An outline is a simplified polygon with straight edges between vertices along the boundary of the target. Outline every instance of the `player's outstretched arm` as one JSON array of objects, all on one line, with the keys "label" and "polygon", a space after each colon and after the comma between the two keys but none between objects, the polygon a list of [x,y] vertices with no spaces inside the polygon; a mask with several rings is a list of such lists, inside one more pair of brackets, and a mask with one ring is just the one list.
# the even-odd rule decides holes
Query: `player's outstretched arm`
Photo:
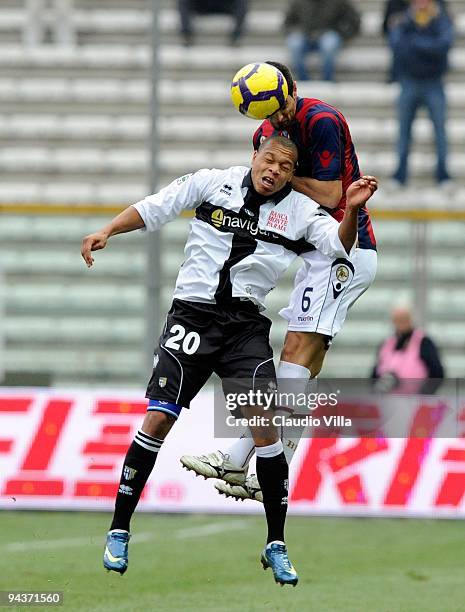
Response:
[{"label": "player's outstretched arm", "polygon": [[94,260],[90,253],[105,248],[108,240],[112,236],[122,233],[144,228],[145,224],[137,210],[132,206],[129,207],[116,216],[110,223],[100,230],[83,238],[81,245],[81,254],[89,269],[93,264]]},{"label": "player's outstretched arm", "polygon": [[378,187],[378,180],[373,176],[366,175],[361,178],[350,185],[346,193],[347,199],[344,217],[339,226],[339,237],[348,254],[353,246],[357,237],[358,223],[358,210],[362,208],[375,192]]}]

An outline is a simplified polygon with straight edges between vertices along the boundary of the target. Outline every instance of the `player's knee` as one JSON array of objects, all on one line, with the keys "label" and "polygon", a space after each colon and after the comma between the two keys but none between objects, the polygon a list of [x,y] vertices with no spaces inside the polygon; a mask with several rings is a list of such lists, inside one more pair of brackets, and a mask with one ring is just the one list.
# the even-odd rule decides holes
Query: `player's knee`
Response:
[{"label": "player's knee", "polygon": [[305,343],[305,337],[307,334],[299,332],[287,332],[284,344],[281,355],[281,360],[292,363],[296,363],[295,359],[300,354]]},{"label": "player's knee", "polygon": [[274,444],[280,440],[279,435],[276,434],[256,433],[252,436],[256,447],[263,447],[270,446]]},{"label": "player's knee", "polygon": [[167,413],[154,410],[150,410],[146,415],[142,427],[143,432],[153,437],[160,439],[164,439],[167,435],[176,421],[175,417]]},{"label": "player's knee", "polygon": [[[320,351],[324,349],[325,341],[324,336],[315,333],[303,332],[288,332],[285,341],[280,360],[310,368],[310,365],[314,360]],[[313,377],[315,375],[312,369],[311,371]]]}]

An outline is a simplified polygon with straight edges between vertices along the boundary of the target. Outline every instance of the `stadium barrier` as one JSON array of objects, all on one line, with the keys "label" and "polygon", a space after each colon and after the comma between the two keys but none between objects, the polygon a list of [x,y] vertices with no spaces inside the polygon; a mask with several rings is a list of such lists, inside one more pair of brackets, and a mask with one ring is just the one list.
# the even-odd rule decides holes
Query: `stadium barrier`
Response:
[{"label": "stadium barrier", "polygon": [[[0,388],[0,509],[111,510],[125,453],[145,413],[147,403],[142,393],[130,392]],[[460,430],[455,438],[441,437],[441,423],[436,423],[430,437],[412,438],[387,438],[381,434],[374,438],[318,438],[302,440],[291,466],[289,501],[291,513],[306,515],[318,514],[335,515],[465,518],[465,438]],[[163,447],[156,469],[145,490],[140,505],[140,510],[163,512],[253,513],[262,511],[258,502],[241,503],[219,496],[210,482],[198,479],[181,468],[179,456],[185,453],[200,454],[228,446],[232,441],[213,437],[213,391],[206,389],[197,396],[190,410],[184,410],[177,425]],[[425,409],[425,398],[414,397],[408,401],[418,404],[412,417],[412,427]],[[459,426],[465,424],[465,405],[459,407]]]}]

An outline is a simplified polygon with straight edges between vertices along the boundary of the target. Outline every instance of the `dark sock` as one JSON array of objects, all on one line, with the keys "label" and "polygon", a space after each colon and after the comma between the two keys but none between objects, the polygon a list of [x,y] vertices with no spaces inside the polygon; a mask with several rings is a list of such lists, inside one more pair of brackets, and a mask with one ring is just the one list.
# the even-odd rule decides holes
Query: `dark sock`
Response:
[{"label": "dark sock", "polygon": [[144,487],[153,469],[160,448],[163,441],[152,437],[139,430],[127,452],[123,466],[119,487],[116,499],[114,515],[110,530],[115,529],[130,531],[130,521],[142,493]]},{"label": "dark sock", "polygon": [[288,475],[289,471],[284,452],[274,457],[263,457],[257,456],[256,461],[257,476],[263,495],[263,500],[268,528],[268,534],[267,543],[277,540],[284,542],[284,529],[288,504]]}]

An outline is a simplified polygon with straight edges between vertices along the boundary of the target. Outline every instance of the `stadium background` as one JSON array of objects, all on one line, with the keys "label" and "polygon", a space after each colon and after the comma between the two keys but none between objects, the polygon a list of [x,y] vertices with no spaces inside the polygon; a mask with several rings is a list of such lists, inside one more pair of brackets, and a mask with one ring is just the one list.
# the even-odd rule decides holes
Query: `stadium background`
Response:
[{"label": "stadium background", "polygon": [[[120,209],[149,192],[151,133],[151,3],[145,0],[74,0],[72,23],[77,45],[59,48],[51,40],[37,48],[26,48],[21,40],[27,23],[25,0],[4,0],[0,6],[0,172],[0,272],[1,276],[0,369],[4,371],[0,403],[5,428],[0,434],[24,434],[24,444],[17,449],[0,440],[1,479],[22,465],[20,456],[46,427],[47,396],[23,388],[54,387],[71,396],[79,412],[80,392],[104,388],[113,400],[119,388],[129,395],[143,389],[147,370],[146,329],[147,238],[135,234],[114,239],[108,251],[97,255],[95,268],[88,272],[79,256],[79,240]],[[448,80],[450,163],[456,186],[450,194],[438,190],[430,180],[434,161],[431,128],[423,113],[416,122],[411,187],[394,193],[382,187],[372,203],[380,255],[377,281],[356,307],[329,354],[325,367],[326,376],[367,376],[377,345],[389,330],[389,308],[394,302],[412,298],[418,317],[439,344],[448,377],[462,377],[465,364],[464,268],[461,264],[464,243],[465,197],[465,130],[463,120],[465,101],[465,9],[462,1],[449,1],[458,33]],[[229,101],[228,82],[238,66],[259,59],[287,60],[281,26],[283,5],[275,0],[251,0],[247,31],[241,46],[232,50],[226,44],[229,21],[225,16],[205,17],[196,21],[198,34],[195,45],[187,50],[179,43],[177,10],[172,2],[162,1],[156,39],[159,44],[156,78],[159,89],[157,111],[158,185],[197,168],[247,163],[250,157],[250,137],[257,124],[236,114]],[[462,610],[463,594],[454,581],[459,525],[426,522],[409,528],[388,520],[381,529],[369,523],[323,521],[310,523],[296,517],[290,521],[290,538],[301,539],[300,566],[308,556],[304,546],[307,537],[315,543],[316,558],[324,560],[320,574],[314,557],[310,565],[316,583],[315,610]],[[340,108],[348,119],[363,169],[385,180],[394,168],[396,86],[384,83],[390,55],[380,34],[383,3],[378,0],[356,0],[362,14],[362,33],[340,54],[336,85],[316,81],[299,85],[299,94],[322,98]],[[50,574],[57,585],[70,584],[76,609],[106,609],[99,580],[63,559],[71,530],[78,540],[84,530],[90,546],[72,550],[82,564],[92,564],[108,519],[103,515],[25,514],[14,512],[0,515],[7,537],[2,547],[10,566],[0,579],[0,588],[47,588]],[[140,517],[140,525],[157,531],[193,528],[192,535],[180,536],[178,556],[183,557],[188,539],[200,537],[207,553],[218,556],[224,537],[232,552],[232,564],[239,565],[246,549],[247,575],[256,570],[249,543],[262,528],[258,517],[249,517],[239,546],[229,532],[227,519],[208,519],[194,515],[186,518]],[[186,559],[184,586],[193,599],[183,609],[240,609],[242,593],[250,599],[253,589],[266,588],[267,580],[244,588],[239,571],[220,570],[221,581],[209,596],[197,589],[198,575]],[[160,313],[167,311],[189,221],[181,217],[160,232]],[[274,314],[290,291],[294,268],[269,298],[274,348],[278,352],[285,326]],[[33,507],[44,505],[42,496],[27,496],[28,489],[3,497],[3,506],[12,511],[17,500]],[[136,559],[141,597],[150,597],[150,578]],[[275,609],[313,610],[297,600],[290,604],[280,596]],[[160,609],[182,607],[179,599],[168,589]],[[12,397],[31,401],[23,413],[12,412]],[[19,552],[32,540],[38,544],[27,564]],[[84,594],[83,579],[99,593],[94,606]],[[341,578],[341,589],[325,581],[324,567]],[[214,593],[232,596],[231,604],[215,604]],[[362,553],[361,576],[344,568],[360,561]],[[39,556],[47,561],[39,573],[31,563]],[[421,604],[412,600],[411,589],[420,586]],[[373,543],[361,552],[360,542],[369,533]],[[381,588],[375,578],[384,572],[388,578]],[[347,556],[334,553],[343,540]],[[123,590],[112,581],[117,596],[124,600]],[[27,584],[16,579],[27,568]],[[153,543],[139,543],[151,555]],[[248,610],[262,609],[254,598]],[[363,590],[366,604],[355,603]],[[321,584],[334,592],[331,601]],[[93,395],[82,412],[94,406]],[[385,557],[376,553],[377,546],[384,547]],[[169,571],[163,568],[163,581],[170,579]],[[209,450],[201,439],[198,450]]]}]

